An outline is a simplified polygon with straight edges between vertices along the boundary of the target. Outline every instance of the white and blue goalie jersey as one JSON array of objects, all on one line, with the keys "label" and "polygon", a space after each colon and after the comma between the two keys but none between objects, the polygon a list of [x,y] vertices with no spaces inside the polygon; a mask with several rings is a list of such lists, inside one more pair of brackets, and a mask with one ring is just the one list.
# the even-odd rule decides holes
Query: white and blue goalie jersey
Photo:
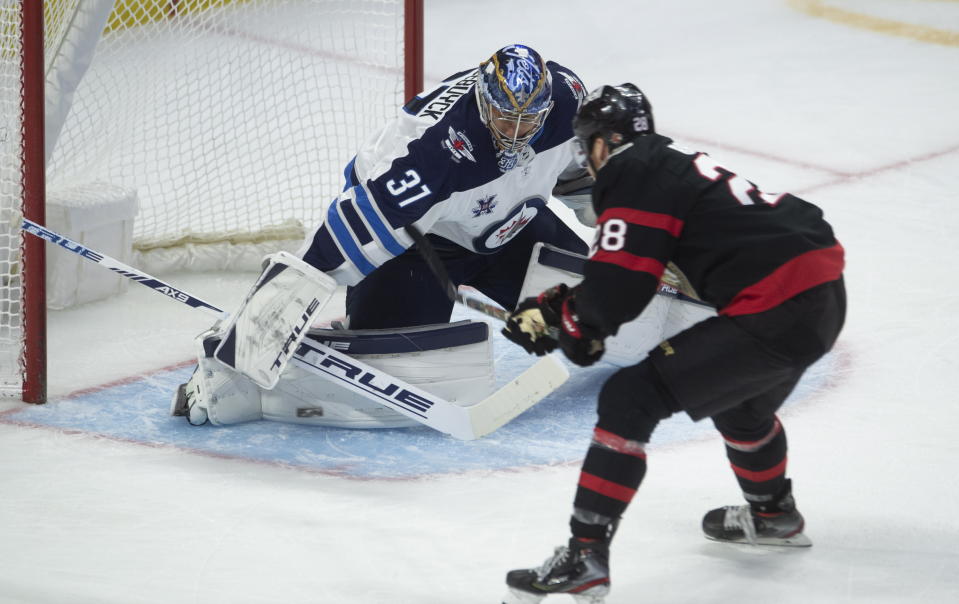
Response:
[{"label": "white and blue goalie jersey", "polygon": [[[404,229],[408,225],[479,254],[495,253],[546,208],[546,203],[558,181],[582,182],[585,171],[575,159],[571,122],[586,91],[575,73],[553,62],[546,62],[552,75],[553,107],[541,129],[520,154],[510,157],[498,152],[487,127],[481,121],[474,89],[479,69],[458,73],[408,103],[398,117],[365,143],[345,170],[346,186],[342,194],[325,206],[325,220],[307,241],[299,255],[310,264],[334,277],[341,284],[354,285],[382,264],[403,253],[414,242]],[[589,187],[574,192],[579,203],[588,202]]]}]

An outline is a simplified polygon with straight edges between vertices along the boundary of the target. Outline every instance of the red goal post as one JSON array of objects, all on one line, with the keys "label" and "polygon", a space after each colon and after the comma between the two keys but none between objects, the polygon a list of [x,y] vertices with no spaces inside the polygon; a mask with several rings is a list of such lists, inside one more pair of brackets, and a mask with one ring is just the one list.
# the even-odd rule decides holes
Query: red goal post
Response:
[{"label": "red goal post", "polygon": [[151,272],[184,268],[245,268],[271,250],[295,247],[320,220],[319,206],[341,189],[342,170],[360,144],[423,88],[423,0],[25,0],[0,7],[3,68],[0,92],[5,114],[16,115],[16,127],[0,124],[0,222],[4,229],[0,243],[0,345],[0,393],[40,403],[46,398],[44,272],[43,242],[19,234],[20,215],[44,224],[44,204],[91,191],[90,184],[131,192],[139,208],[133,222],[133,264]]}]

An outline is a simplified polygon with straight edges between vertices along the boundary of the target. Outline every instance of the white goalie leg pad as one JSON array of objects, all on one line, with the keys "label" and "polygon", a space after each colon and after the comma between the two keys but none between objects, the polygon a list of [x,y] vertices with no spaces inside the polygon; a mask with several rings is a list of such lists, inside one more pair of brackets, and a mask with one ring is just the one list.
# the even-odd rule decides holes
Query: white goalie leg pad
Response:
[{"label": "white goalie leg pad", "polygon": [[[463,321],[453,324],[442,324],[392,330],[311,330],[309,337],[384,372],[384,382],[376,381],[382,392],[390,388],[388,377],[394,377],[441,397],[455,404],[466,406],[479,402],[495,390],[495,379],[491,337],[487,323]],[[349,428],[386,428],[419,425],[416,421],[370,399],[359,395],[332,380],[305,371],[292,364],[283,375],[274,389],[262,392],[263,418],[274,421]]]},{"label": "white goalie leg pad", "polygon": [[605,342],[606,348],[602,360],[619,367],[624,367],[636,364],[646,357],[649,351],[660,343],[664,338],[664,330],[669,310],[675,299],[659,295],[655,295],[641,314],[635,319],[621,325],[616,335],[607,338]]},{"label": "white goalie leg pad", "polygon": [[519,297],[520,301],[530,297],[535,297],[547,289],[561,283],[565,283],[571,287],[583,280],[583,267],[588,257],[540,242],[534,245]]},{"label": "white goalie leg pad", "polygon": [[[606,339],[603,361],[621,367],[636,364],[646,357],[649,351],[662,341],[715,313],[713,309],[707,306],[683,301],[677,298],[678,292],[670,288],[661,289],[658,295],[654,296],[642,313],[634,320],[621,325],[617,334]],[[538,242],[534,247],[520,296],[520,300],[537,295],[546,289],[562,282],[572,287],[583,279],[583,266],[588,257]]]},{"label": "white goalie leg pad", "polygon": [[323,311],[338,286],[334,279],[287,252],[278,252],[267,257],[267,265],[242,304],[225,328],[222,342],[215,352],[215,359],[247,376],[265,389],[273,388],[299,344],[318,315]]},{"label": "white goalie leg pad", "polygon": [[186,386],[186,392],[189,410],[187,416],[191,424],[198,425],[204,423],[207,418],[214,425],[229,425],[262,419],[260,387],[244,376],[221,364],[213,358],[213,352],[220,341],[219,335],[211,329],[196,338],[198,350],[198,365]]}]

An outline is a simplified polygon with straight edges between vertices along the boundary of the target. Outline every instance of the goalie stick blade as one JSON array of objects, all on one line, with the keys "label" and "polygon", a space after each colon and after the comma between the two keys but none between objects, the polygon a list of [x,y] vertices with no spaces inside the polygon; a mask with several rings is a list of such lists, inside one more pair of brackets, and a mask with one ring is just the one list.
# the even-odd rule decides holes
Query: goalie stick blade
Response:
[{"label": "goalie stick blade", "polygon": [[501,427],[537,403],[564,383],[569,378],[569,372],[561,361],[552,355],[546,355],[521,374],[488,397],[475,405],[465,408],[469,413],[474,439],[482,437]]}]

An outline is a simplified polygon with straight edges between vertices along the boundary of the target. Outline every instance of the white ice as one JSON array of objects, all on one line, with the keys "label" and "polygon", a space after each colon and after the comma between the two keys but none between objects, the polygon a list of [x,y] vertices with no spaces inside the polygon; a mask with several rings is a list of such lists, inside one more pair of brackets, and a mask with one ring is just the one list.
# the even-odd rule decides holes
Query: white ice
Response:
[{"label": "white ice", "polygon": [[[613,590],[607,602],[959,603],[959,397],[955,393],[959,335],[957,269],[959,254],[959,1],[754,0],[596,1],[591,2],[430,0],[426,7],[426,70],[430,82],[476,63],[497,47],[520,40],[579,73],[589,86],[633,80],[652,98],[659,131],[712,155],[769,191],[789,190],[821,205],[848,253],[849,318],[836,350],[843,360],[815,396],[782,412],[790,440],[789,473],[814,546],[807,550],[769,550],[704,541],[698,526],[703,511],[741,499],[718,437],[651,449],[648,476],[622,523],[612,553]],[[539,564],[563,540],[579,465],[482,472],[408,480],[353,480],[56,430],[0,424],[0,603],[21,603],[495,603],[502,594],[504,573],[511,568]],[[120,299],[50,314],[50,390],[52,398],[187,360],[192,339],[210,320],[134,286]],[[235,304],[252,275],[172,274],[168,280],[223,304]],[[915,26],[909,30],[873,27],[863,15]],[[833,20],[803,12],[802,7],[843,9]]]}]

